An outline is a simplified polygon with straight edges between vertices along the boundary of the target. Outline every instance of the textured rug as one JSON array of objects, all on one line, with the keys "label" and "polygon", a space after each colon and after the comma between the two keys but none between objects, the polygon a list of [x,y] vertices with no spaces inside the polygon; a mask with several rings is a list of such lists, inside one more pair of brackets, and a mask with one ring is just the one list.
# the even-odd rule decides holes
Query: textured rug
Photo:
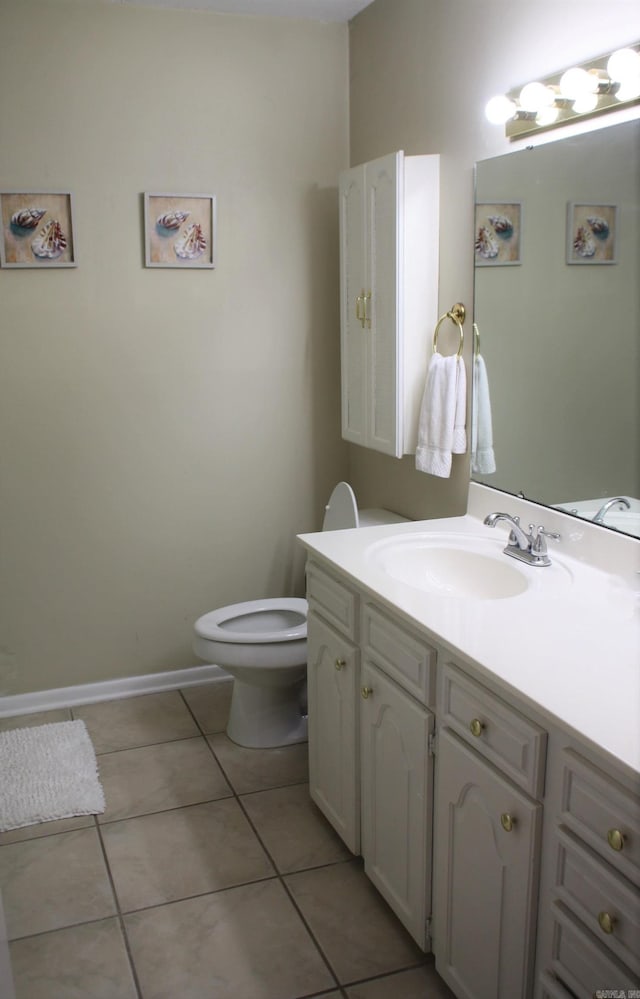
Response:
[{"label": "textured rug", "polygon": [[84,722],[77,720],[0,732],[0,831],[6,831],[41,822],[80,815],[102,813],[105,808],[104,793],[99,779],[95,752]]}]

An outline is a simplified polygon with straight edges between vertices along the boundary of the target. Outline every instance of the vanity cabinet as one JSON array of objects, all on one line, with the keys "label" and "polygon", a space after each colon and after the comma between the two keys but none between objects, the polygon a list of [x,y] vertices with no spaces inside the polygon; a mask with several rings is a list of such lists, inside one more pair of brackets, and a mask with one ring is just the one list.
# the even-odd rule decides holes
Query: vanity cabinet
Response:
[{"label": "vanity cabinet", "polygon": [[398,457],[415,452],[419,408],[426,375],[430,337],[437,321],[439,197],[439,157],[435,155],[405,157],[401,151],[344,171],[339,179],[342,411],[342,437],[348,441]]},{"label": "vanity cabinet", "polygon": [[443,723],[438,735],[435,816],[434,893],[434,947],[437,971],[461,999],[485,999],[531,995],[533,969],[542,806],[520,788],[538,786],[544,762],[545,733],[450,663],[443,664],[438,707]]}]

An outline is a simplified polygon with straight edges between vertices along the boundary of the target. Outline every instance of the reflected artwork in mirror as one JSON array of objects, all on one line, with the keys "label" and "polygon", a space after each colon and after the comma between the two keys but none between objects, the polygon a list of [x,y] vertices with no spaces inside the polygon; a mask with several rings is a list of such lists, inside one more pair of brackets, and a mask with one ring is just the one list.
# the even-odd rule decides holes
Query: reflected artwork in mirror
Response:
[{"label": "reflected artwork in mirror", "polygon": [[[495,469],[491,474],[471,473],[474,480],[640,537],[640,120],[634,120],[480,162],[476,166],[476,204],[521,204],[520,267],[475,266],[474,312],[490,389]],[[590,266],[573,266],[571,249],[583,261]],[[615,236],[615,255],[603,252]]]}]

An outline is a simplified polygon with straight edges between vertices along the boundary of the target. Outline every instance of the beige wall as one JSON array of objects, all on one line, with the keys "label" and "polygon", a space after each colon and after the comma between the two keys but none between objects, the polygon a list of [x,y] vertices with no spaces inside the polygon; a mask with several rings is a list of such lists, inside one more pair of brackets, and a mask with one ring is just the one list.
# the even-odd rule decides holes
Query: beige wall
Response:
[{"label": "beige wall", "polygon": [[[346,26],[160,10],[117,4],[0,0],[0,190],[71,190],[75,196],[78,269],[0,271],[0,695],[191,666],[191,624],[199,614],[230,601],[302,591],[302,556],[295,548],[294,533],[318,528],[327,494],[346,469],[346,450],[340,441],[337,227],[337,176],[348,160],[348,34]],[[219,247],[216,271],[143,268],[141,196],[143,192],[214,192],[218,197]]]},{"label": "beige wall", "polygon": [[[640,8],[636,0],[516,0],[377,0],[353,20],[350,31],[350,76],[351,164],[357,164],[398,148],[408,153],[441,153],[440,315],[459,300],[471,307],[473,298],[473,164],[477,160],[502,154],[511,148],[501,129],[485,123],[483,106],[492,95],[640,39]],[[443,480],[416,472],[410,456],[400,461],[350,446],[350,477],[361,503],[386,506],[416,518],[459,514],[465,510],[468,478],[468,456],[454,457],[451,479]],[[472,345],[467,335],[467,359]]]}]

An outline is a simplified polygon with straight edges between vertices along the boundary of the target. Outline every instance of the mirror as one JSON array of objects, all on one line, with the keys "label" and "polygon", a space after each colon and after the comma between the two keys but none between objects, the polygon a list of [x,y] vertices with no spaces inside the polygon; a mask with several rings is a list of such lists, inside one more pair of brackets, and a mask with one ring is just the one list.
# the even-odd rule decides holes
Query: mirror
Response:
[{"label": "mirror", "polygon": [[474,316],[487,373],[492,417],[495,472],[486,475],[472,469],[473,480],[592,520],[609,498],[624,497],[630,508],[616,502],[604,513],[604,525],[640,537],[640,121],[636,120],[479,162],[476,166],[476,228]]}]

